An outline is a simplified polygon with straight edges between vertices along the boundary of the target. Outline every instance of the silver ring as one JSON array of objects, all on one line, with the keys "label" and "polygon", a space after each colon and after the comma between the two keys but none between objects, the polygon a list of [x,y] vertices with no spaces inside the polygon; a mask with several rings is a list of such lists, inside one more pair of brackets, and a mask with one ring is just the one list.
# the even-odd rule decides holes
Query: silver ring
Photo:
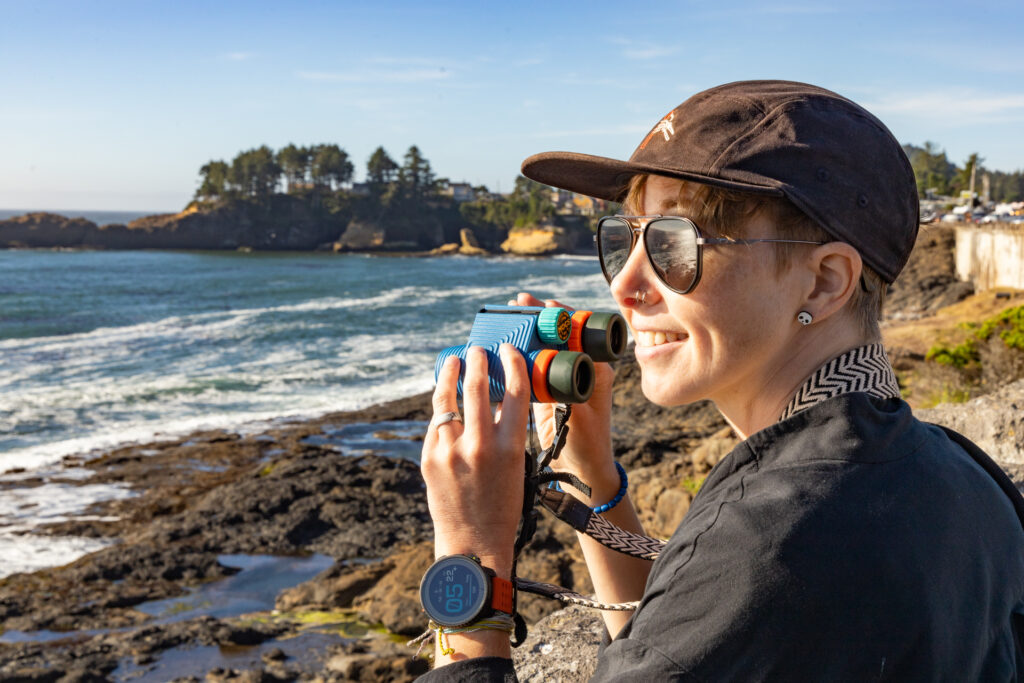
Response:
[{"label": "silver ring", "polygon": [[646,304],[646,291],[644,290],[636,289],[634,299],[641,304]]},{"label": "silver ring", "polygon": [[462,423],[464,421],[458,412],[450,411],[439,415],[435,415],[433,421],[433,425],[435,428],[453,421]]}]

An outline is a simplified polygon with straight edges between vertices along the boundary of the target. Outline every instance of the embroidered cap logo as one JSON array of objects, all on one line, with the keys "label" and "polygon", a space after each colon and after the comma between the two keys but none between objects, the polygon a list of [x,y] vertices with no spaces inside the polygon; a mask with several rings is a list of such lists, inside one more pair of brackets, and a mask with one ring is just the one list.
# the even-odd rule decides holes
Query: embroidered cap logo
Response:
[{"label": "embroidered cap logo", "polygon": [[653,136],[659,132],[663,134],[665,141],[668,142],[675,133],[672,123],[675,112],[673,111],[656,124],[640,145],[638,149],[644,149],[647,145]]}]

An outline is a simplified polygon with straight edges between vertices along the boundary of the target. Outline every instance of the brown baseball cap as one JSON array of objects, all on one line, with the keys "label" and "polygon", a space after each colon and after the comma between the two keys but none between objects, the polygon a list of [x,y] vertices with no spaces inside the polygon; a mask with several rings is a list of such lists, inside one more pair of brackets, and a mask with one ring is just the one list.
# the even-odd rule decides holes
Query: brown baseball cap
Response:
[{"label": "brown baseball cap", "polygon": [[825,89],[803,83],[773,80],[733,82],[694,95],[663,117],[648,133],[628,161],[568,152],[547,152],[531,156],[522,163],[522,174],[539,182],[612,201],[623,200],[630,177],[640,173],[661,175],[757,194],[785,196],[837,240],[850,243],[883,279],[891,283],[906,263],[918,233],[919,204],[914,172],[899,142],[876,117],[852,101]]}]

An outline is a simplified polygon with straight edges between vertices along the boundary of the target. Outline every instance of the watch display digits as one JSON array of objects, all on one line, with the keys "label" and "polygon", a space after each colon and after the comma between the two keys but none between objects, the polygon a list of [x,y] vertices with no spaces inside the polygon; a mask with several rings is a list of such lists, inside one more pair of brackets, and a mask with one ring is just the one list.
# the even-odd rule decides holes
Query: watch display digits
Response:
[{"label": "watch display digits", "polygon": [[420,584],[420,599],[424,610],[436,624],[446,627],[460,627],[490,616],[497,611],[512,613],[512,597],[511,582],[497,578],[492,570],[482,566],[477,558],[466,555],[450,555],[438,559],[427,571]]}]

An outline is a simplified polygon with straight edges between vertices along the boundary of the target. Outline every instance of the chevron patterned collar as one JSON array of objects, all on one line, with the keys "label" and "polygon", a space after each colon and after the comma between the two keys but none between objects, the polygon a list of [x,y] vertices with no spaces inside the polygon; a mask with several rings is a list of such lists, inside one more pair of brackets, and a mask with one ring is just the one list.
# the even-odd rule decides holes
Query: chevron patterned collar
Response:
[{"label": "chevron patterned collar", "polygon": [[901,394],[894,372],[881,343],[875,343],[852,349],[832,359],[812,374],[796,393],[779,419],[784,420],[820,402],[846,393],[861,392],[880,398],[900,398]]}]

